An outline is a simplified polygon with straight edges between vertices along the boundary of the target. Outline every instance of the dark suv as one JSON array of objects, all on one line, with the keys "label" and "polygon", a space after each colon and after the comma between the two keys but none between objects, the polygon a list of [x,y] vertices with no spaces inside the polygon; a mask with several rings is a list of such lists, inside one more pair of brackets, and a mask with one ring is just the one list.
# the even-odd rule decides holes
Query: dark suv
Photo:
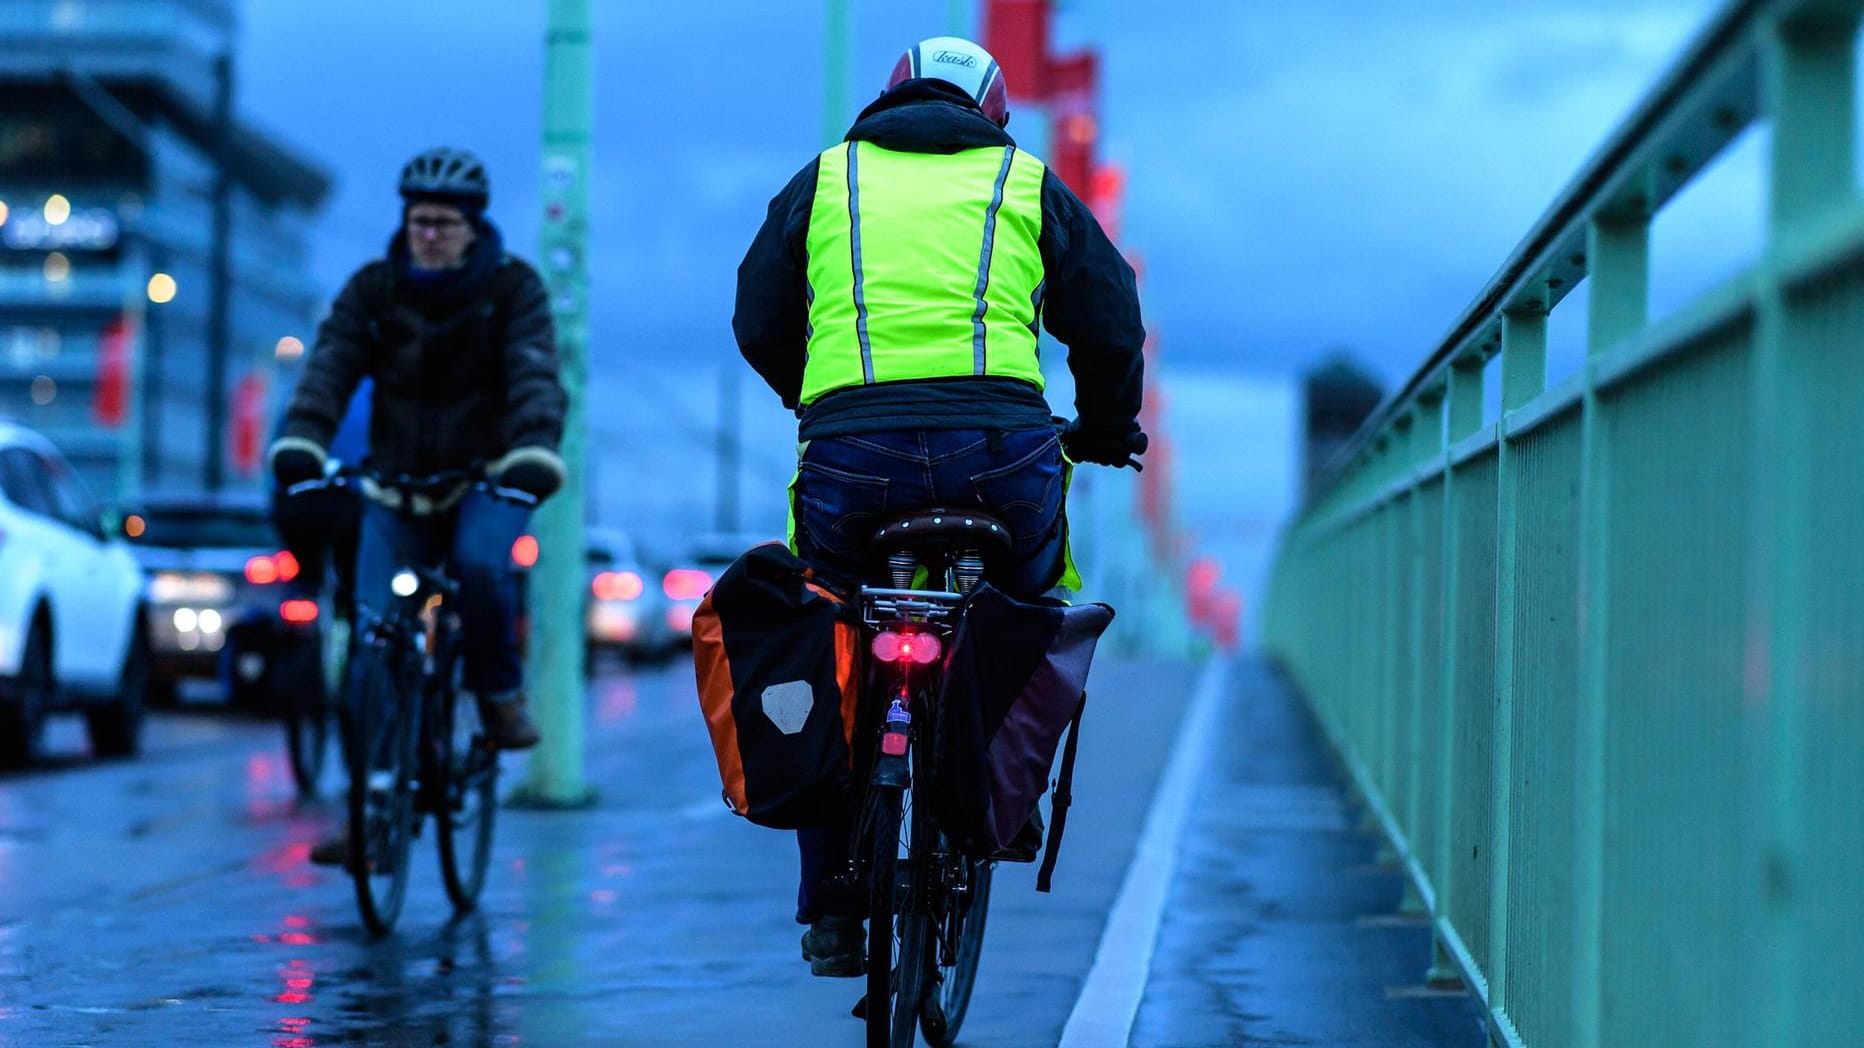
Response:
[{"label": "dark suv", "polygon": [[315,593],[320,587],[295,585],[300,567],[278,537],[266,501],[257,493],[190,493],[146,498],[125,520],[124,532],[149,575],[147,609],[153,678],[159,698],[173,699],[178,684],[186,680],[219,679],[235,706],[269,708],[271,695],[268,678],[275,665],[318,641],[314,626],[321,610],[314,600],[298,599],[300,591]]}]

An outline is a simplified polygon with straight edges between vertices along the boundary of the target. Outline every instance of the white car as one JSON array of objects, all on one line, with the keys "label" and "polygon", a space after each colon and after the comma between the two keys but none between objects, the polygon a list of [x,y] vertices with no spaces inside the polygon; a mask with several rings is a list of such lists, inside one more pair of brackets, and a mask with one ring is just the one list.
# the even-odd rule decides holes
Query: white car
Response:
[{"label": "white car", "polygon": [[148,687],[149,650],[140,619],[145,575],[126,545],[108,535],[100,512],[70,465],[45,438],[20,426],[0,422],[0,766],[17,767],[31,761],[38,752],[45,716],[61,709],[79,709],[86,715],[93,752],[100,756],[132,755],[138,749]]}]

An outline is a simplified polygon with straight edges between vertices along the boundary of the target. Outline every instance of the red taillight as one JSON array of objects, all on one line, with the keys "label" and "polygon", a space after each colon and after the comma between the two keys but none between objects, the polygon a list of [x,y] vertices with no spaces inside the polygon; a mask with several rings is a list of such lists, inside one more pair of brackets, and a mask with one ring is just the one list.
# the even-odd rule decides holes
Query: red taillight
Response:
[{"label": "red taillight", "polygon": [[908,633],[892,631],[883,631],[874,637],[870,649],[874,657],[884,662],[914,663],[925,665],[936,661],[942,653],[942,645],[938,636],[930,633]]},{"label": "red taillight", "polygon": [[597,599],[607,601],[630,601],[640,598],[644,592],[644,580],[637,574],[630,571],[604,572],[597,574],[592,582],[592,592]]},{"label": "red taillight", "polygon": [[713,579],[708,572],[698,569],[681,568],[668,571],[663,580],[663,590],[670,599],[679,600],[689,600],[701,598],[712,585]]},{"label": "red taillight", "polygon": [[300,565],[294,554],[288,551],[281,551],[272,558],[279,581],[290,582],[298,576],[300,571]]},{"label": "red taillight", "polygon": [[511,552],[512,559],[519,567],[528,568],[534,567],[538,560],[539,554],[539,547],[538,540],[533,535],[522,535],[514,542]]},{"label": "red taillight", "polygon": [[318,614],[318,606],[314,601],[298,599],[284,601],[280,606],[280,615],[285,622],[298,625],[308,624],[316,621]]},{"label": "red taillight", "polygon": [[249,559],[245,566],[245,577],[251,583],[257,585],[269,585],[279,581],[279,568],[271,556],[260,556]]}]

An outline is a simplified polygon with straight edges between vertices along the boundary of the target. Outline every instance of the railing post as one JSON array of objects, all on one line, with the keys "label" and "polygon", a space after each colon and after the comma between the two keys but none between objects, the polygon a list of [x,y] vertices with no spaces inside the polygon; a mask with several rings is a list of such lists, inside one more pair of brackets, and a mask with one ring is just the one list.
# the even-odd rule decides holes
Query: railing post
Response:
[{"label": "railing post", "polygon": [[1495,710],[1492,774],[1493,792],[1490,839],[1489,1002],[1492,1023],[1506,1022],[1511,848],[1515,643],[1519,479],[1514,450],[1505,425],[1508,413],[1525,405],[1545,389],[1547,314],[1544,302],[1534,301],[1503,313],[1501,349],[1503,425],[1498,426],[1497,471],[1497,520]]},{"label": "railing post", "polygon": [[[1410,606],[1403,611],[1410,617],[1411,676],[1406,685],[1410,691],[1410,722],[1406,727],[1410,757],[1406,770],[1409,780],[1406,812],[1393,814],[1405,833],[1413,864],[1420,877],[1430,869],[1427,857],[1419,853],[1420,829],[1426,815],[1423,799],[1424,710],[1428,697],[1422,694],[1425,660],[1432,655],[1424,650],[1424,617],[1428,612],[1424,604],[1424,543],[1441,540],[1441,535],[1425,535],[1421,524],[1422,496],[1414,493],[1407,515],[1407,538],[1404,568],[1409,574]],[[1443,440],[1443,390],[1434,387],[1419,394],[1412,415],[1408,468],[1414,472],[1425,467],[1441,455]],[[1407,913],[1427,913],[1431,908],[1409,877],[1401,911]]]},{"label": "railing post", "polygon": [[[1446,403],[1447,421],[1442,450],[1444,461],[1442,544],[1444,644],[1437,656],[1442,659],[1441,693],[1425,698],[1438,704],[1439,755],[1454,753],[1456,725],[1454,701],[1459,640],[1453,627],[1458,620],[1458,589],[1461,557],[1455,493],[1457,474],[1450,456],[1455,444],[1479,431],[1482,417],[1482,361],[1478,359],[1456,362],[1450,369]],[[1456,785],[1453,760],[1447,760],[1437,774],[1442,786],[1438,799],[1435,866],[1440,873],[1434,886],[1433,941],[1433,965],[1429,977],[1433,983],[1457,981],[1461,976],[1444,934],[1450,922],[1451,900],[1455,890],[1452,831]]]},{"label": "railing post", "polygon": [[1506,311],[1503,317],[1501,362],[1502,374],[1502,409],[1504,413],[1518,409],[1545,390],[1547,377],[1547,328],[1548,314],[1544,302],[1537,301]]},{"label": "railing post", "polygon": [[1773,123],[1770,210],[1775,241],[1795,233],[1833,207],[1853,197],[1854,137],[1854,72],[1858,14],[1855,3],[1829,3],[1801,15],[1789,16],[1773,24],[1764,44],[1764,99]]},{"label": "railing post", "polygon": [[[1752,360],[1753,489],[1746,597],[1750,636],[1764,644],[1764,680],[1755,682],[1763,694],[1750,696],[1767,711],[1766,751],[1756,787],[1768,800],[1756,807],[1754,838],[1762,846],[1748,875],[1759,916],[1754,932],[1765,945],[1758,1026],[1763,1044],[1790,1047],[1821,1035],[1804,1029],[1806,912],[1802,885],[1806,853],[1805,773],[1807,684],[1805,643],[1810,585],[1809,522],[1815,435],[1800,406],[1820,379],[1803,337],[1795,338],[1797,308],[1780,283],[1778,269],[1767,265],[1760,295]],[[1860,3],[1848,0],[1782,19],[1770,27],[1763,44],[1763,100],[1773,123],[1771,167],[1771,256],[1778,258],[1833,210],[1854,201],[1855,54]]]},{"label": "railing post", "polygon": [[1589,285],[1588,348],[1591,357],[1645,328],[1648,316],[1649,260],[1649,217],[1637,211],[1594,218],[1588,229],[1588,281]]},{"label": "railing post", "polygon": [[1448,444],[1452,447],[1460,441],[1475,434],[1481,427],[1483,408],[1483,361],[1477,360],[1456,361],[1451,369],[1448,400]]},{"label": "railing post", "polygon": [[1603,923],[1603,843],[1607,741],[1608,569],[1610,448],[1605,434],[1596,384],[1597,360],[1609,348],[1643,330],[1648,320],[1649,216],[1633,211],[1594,218],[1588,228],[1589,310],[1582,429],[1580,572],[1581,664],[1575,731],[1575,792],[1573,878],[1574,915],[1573,994],[1574,1048],[1599,1048]]}]

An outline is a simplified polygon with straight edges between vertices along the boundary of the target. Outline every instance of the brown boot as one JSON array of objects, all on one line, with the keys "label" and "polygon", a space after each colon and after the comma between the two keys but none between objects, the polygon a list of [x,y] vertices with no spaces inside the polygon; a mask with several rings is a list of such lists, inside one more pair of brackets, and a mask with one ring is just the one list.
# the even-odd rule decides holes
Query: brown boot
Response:
[{"label": "brown boot", "polygon": [[489,739],[499,750],[523,750],[535,746],[540,740],[539,732],[529,713],[527,704],[522,692],[513,692],[508,695],[488,698],[481,702],[481,712]]}]

